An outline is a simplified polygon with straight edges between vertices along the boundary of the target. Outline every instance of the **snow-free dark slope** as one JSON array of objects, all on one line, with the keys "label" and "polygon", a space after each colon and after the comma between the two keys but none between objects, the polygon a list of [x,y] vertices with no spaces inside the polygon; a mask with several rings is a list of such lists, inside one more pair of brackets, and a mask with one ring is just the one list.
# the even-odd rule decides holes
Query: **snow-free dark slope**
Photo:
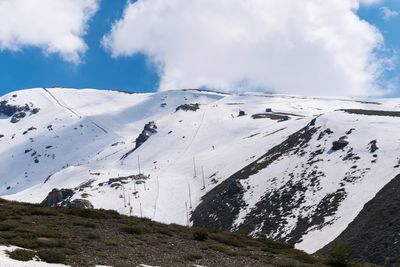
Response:
[{"label": "snow-free dark slope", "polygon": [[328,254],[332,245],[337,244],[344,244],[352,248],[354,259],[358,261],[366,261],[388,266],[400,266],[400,249],[399,245],[400,239],[400,215],[399,211],[400,203],[400,175],[397,175],[393,180],[386,185],[372,200],[367,203],[359,214],[355,219],[333,242],[321,250],[321,252]]},{"label": "snow-free dark slope", "polygon": [[275,239],[287,241],[308,252],[315,252],[339,236],[373,197],[400,172],[400,143],[398,133],[400,100],[302,97],[256,93],[233,95],[197,90],[181,90],[144,94],[130,94],[114,91],[59,89],[31,89],[5,95],[0,100],[0,195],[9,199],[39,203],[55,188],[64,189],[65,195],[56,191],[50,196],[53,202],[92,205],[96,208],[114,209],[121,213],[151,218],[158,221],[214,227],[256,235],[262,234]]}]

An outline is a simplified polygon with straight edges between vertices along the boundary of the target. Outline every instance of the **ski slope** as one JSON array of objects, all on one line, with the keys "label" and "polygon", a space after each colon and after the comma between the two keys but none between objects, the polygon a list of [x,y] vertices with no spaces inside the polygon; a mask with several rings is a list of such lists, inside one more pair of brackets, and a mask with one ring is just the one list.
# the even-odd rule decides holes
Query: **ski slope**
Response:
[{"label": "ski slope", "polygon": [[[39,203],[55,188],[67,188],[75,190],[72,199],[87,199],[96,208],[114,209],[123,214],[147,217],[165,223],[193,224],[192,215],[206,196],[212,196],[216,189],[223,187],[225,181],[248,166],[262,160],[264,155],[315,120],[314,133],[306,145],[296,152],[295,149],[283,153],[275,162],[239,180],[242,191],[240,195],[241,206],[237,206],[227,229],[244,231],[253,234],[261,233],[275,239],[294,240],[298,247],[308,252],[314,252],[331,241],[342,232],[361,210],[364,204],[373,198],[380,189],[398,174],[400,140],[396,137],[399,118],[395,116],[352,114],[342,110],[397,111],[400,103],[399,99],[363,99],[311,97],[254,93],[234,95],[198,90],[180,90],[141,94],[88,89],[81,90],[54,88],[48,89],[36,88],[10,93],[0,98],[10,106],[21,107],[27,105],[31,108],[17,123],[11,123],[12,116],[0,114],[0,195],[7,199]],[[264,226],[274,212],[260,211],[260,205],[272,194],[279,194],[283,189],[297,205],[274,208],[282,211],[279,216],[283,218],[273,230]],[[154,122],[157,129],[144,143],[131,153],[138,137],[149,122]],[[301,238],[290,238],[302,218],[311,219],[317,212],[319,221],[300,232]],[[325,201],[328,194],[334,195],[344,190],[329,212],[321,215],[319,206],[323,199],[328,206],[334,204]],[[338,151],[331,151],[332,142],[344,136],[350,145]],[[197,111],[176,109],[184,104],[199,104]],[[377,140],[378,149],[371,154],[369,142]],[[329,128],[333,132],[318,140],[319,134]],[[287,183],[301,185],[301,190],[296,192],[296,186],[288,190]],[[350,153],[354,154],[347,160],[342,160]],[[239,110],[246,112],[244,116],[239,116]],[[261,220],[253,222],[258,213]],[[308,165],[312,157],[317,161]],[[32,113],[33,108],[39,109],[38,113]],[[212,214],[217,218],[222,215]]]}]

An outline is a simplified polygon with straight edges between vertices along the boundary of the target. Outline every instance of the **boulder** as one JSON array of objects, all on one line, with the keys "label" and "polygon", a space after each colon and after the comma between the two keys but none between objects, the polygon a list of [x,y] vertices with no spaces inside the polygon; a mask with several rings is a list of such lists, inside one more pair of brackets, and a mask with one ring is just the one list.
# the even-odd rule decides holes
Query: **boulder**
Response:
[{"label": "boulder", "polygon": [[184,104],[177,107],[176,110],[177,111],[181,110],[186,111],[197,111],[200,107],[198,103],[194,103],[196,104]]},{"label": "boulder", "polygon": [[42,201],[42,205],[46,206],[47,207],[55,207],[64,205],[62,203],[67,201],[68,200],[74,195],[74,191],[71,189],[57,189],[55,188],[50,192],[46,198]]},{"label": "boulder", "polygon": [[94,208],[90,201],[89,201],[85,199],[75,199],[65,204],[65,207],[81,208],[88,209],[92,209]]},{"label": "boulder", "polygon": [[338,140],[333,142],[332,145],[332,150],[336,151],[344,148],[345,147],[350,143],[344,139],[340,139]]}]

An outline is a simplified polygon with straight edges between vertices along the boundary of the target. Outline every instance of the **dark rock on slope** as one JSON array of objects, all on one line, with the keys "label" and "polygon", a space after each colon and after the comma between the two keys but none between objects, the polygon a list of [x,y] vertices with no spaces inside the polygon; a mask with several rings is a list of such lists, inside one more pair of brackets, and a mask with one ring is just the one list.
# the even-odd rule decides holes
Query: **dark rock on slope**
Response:
[{"label": "dark rock on slope", "polygon": [[[241,185],[240,180],[247,179],[251,176],[268,167],[269,165],[290,153],[299,154],[303,154],[306,147],[311,139],[320,129],[315,126],[315,119],[304,128],[288,137],[285,141],[269,150],[266,154],[230,177],[212,190],[202,198],[202,202],[194,211],[191,218],[194,226],[205,227],[228,230],[232,230],[235,219],[238,215],[240,208],[244,206],[243,195],[246,189]],[[304,195],[299,197],[300,192],[305,192],[309,186],[317,186],[316,180],[325,175],[320,173],[313,173],[312,177],[305,176],[303,182],[292,182],[291,180],[282,186],[277,190],[266,193],[251,212],[246,216],[243,223],[238,226],[235,230],[239,232],[248,234],[252,232],[256,226],[261,226],[258,233],[269,236],[280,231],[288,223],[287,219],[293,209],[299,207],[304,201]],[[279,234],[275,239],[294,243],[298,242],[303,234],[309,229],[313,227],[320,227],[326,224],[324,218],[335,213],[340,203],[346,195],[345,189],[339,189],[338,191],[323,198],[316,208],[315,212],[311,217],[299,218],[295,229],[285,236]],[[312,157],[323,152],[319,150],[314,152],[311,156]]]},{"label": "dark rock on slope", "polygon": [[177,107],[176,110],[177,111],[181,110],[186,111],[196,111],[200,108],[198,103],[194,103],[196,104],[184,104]]},{"label": "dark rock on slope", "polygon": [[140,135],[136,138],[136,143],[135,148],[131,150],[121,157],[121,160],[126,158],[131,154],[144,143],[154,134],[157,133],[157,125],[153,121],[146,124],[145,125],[143,130]]},{"label": "dark rock on slope", "polygon": [[0,102],[0,115],[4,115],[11,118],[10,122],[15,123],[19,122],[22,118],[26,117],[26,116],[29,111],[32,116],[32,114],[36,114],[38,113],[40,109],[38,108],[33,108],[33,106],[31,102],[30,105],[26,104],[22,106],[14,105],[10,104],[8,101],[4,100]]},{"label": "dark rock on slope", "polygon": [[74,191],[71,189],[53,189],[43,201],[42,204],[47,207],[54,207],[58,206],[61,202],[65,201],[72,197],[74,195]]},{"label": "dark rock on slope", "polygon": [[330,244],[323,248],[320,252],[324,253],[328,253],[330,248],[335,243],[348,245],[352,248],[354,260],[361,261],[368,261],[377,264],[382,264],[386,266],[400,266],[400,214],[399,210],[400,206],[400,175],[398,175],[380,191],[372,200],[367,203],[353,222],[349,224],[345,231],[341,234]]},{"label": "dark rock on slope", "polygon": [[46,207],[64,207],[85,208],[93,208],[93,206],[88,200],[80,199],[71,200],[72,196],[76,193],[71,189],[53,189],[48,195],[42,202],[42,204]]},{"label": "dark rock on slope", "polygon": [[332,150],[335,151],[342,149],[348,145],[350,143],[344,139],[346,138],[341,138],[338,140],[333,142],[332,145]]}]

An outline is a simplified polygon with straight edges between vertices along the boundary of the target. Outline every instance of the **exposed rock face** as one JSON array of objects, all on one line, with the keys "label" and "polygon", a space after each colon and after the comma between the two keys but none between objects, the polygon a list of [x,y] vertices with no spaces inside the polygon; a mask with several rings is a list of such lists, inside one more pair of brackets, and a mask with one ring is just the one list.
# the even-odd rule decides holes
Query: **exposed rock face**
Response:
[{"label": "exposed rock face", "polygon": [[375,140],[371,141],[368,145],[369,145],[369,150],[372,154],[373,153],[377,150],[379,149],[377,145],[377,140]]},{"label": "exposed rock face", "polygon": [[83,208],[87,209],[91,209],[94,208],[90,201],[83,199],[75,199],[67,204],[66,207]]},{"label": "exposed rock face", "polygon": [[[194,211],[191,218],[194,226],[238,231],[243,233],[250,234],[257,228],[258,234],[272,236],[276,239],[294,244],[301,240],[301,238],[308,230],[322,227],[329,223],[323,218],[335,215],[340,203],[346,196],[346,191],[342,188],[333,193],[327,194],[316,207],[305,207],[316,210],[313,214],[305,217],[299,217],[297,223],[293,230],[284,235],[282,229],[289,223],[288,218],[294,209],[301,207],[305,200],[307,190],[311,188],[318,188],[318,179],[324,177],[324,173],[313,171],[307,176],[305,171],[301,180],[294,182],[290,180],[275,191],[267,192],[244,219],[240,225],[235,225],[235,220],[238,216],[241,208],[246,204],[243,199],[246,190],[241,182],[245,180],[278,161],[282,158],[291,154],[305,154],[304,150],[309,146],[309,141],[313,138],[317,138],[320,128],[315,126],[315,119],[304,128],[288,137],[285,141],[269,150],[266,154],[230,177],[205,195],[202,202]],[[310,153],[309,168],[313,169],[314,157],[324,152],[320,149]]]},{"label": "exposed rock face", "polygon": [[176,111],[182,110],[185,111],[196,111],[200,108],[198,103],[194,103],[196,104],[187,104],[181,105],[176,108]]},{"label": "exposed rock face", "polygon": [[38,108],[32,108],[33,105],[31,103],[30,105],[26,104],[23,106],[21,106],[9,104],[9,102],[5,100],[4,100],[0,102],[0,115],[4,115],[11,118],[10,122],[15,123],[19,122],[22,118],[26,117],[28,112],[32,114],[36,114],[38,113],[40,109]]},{"label": "exposed rock face", "polygon": [[136,140],[136,145],[135,149],[137,149],[139,147],[150,138],[153,134],[157,133],[157,124],[156,126],[155,122],[149,122],[144,126],[144,130],[142,132],[138,137]]},{"label": "exposed rock face", "polygon": [[376,196],[364,206],[362,210],[352,223],[331,243],[319,252],[328,253],[332,244],[336,243],[348,245],[352,248],[354,260],[361,261],[365,261],[386,266],[400,266],[400,248],[399,244],[400,240],[399,232],[400,228],[400,215],[399,211],[400,203],[400,175],[397,175],[394,179],[378,192]]},{"label": "exposed rock face", "polygon": [[71,189],[53,189],[43,201],[42,204],[43,205],[47,207],[65,207],[86,208],[93,208],[93,206],[90,202],[90,201],[83,199],[77,199],[71,200],[71,199],[75,192]]},{"label": "exposed rock face", "polygon": [[122,157],[121,156],[121,160],[126,158],[144,143],[154,134],[157,133],[157,126],[154,121],[147,123],[144,127],[143,131],[141,133],[136,139],[136,143],[135,148],[127,153]]},{"label": "exposed rock face", "polygon": [[332,150],[335,151],[345,148],[349,143],[349,142],[345,140],[345,137],[344,139],[343,137],[338,140],[333,142],[332,145]]},{"label": "exposed rock face", "polygon": [[244,116],[246,115],[245,111],[240,110],[238,115],[239,117]]},{"label": "exposed rock face", "polygon": [[16,112],[21,111],[24,109],[17,106],[8,104],[8,101],[5,100],[0,102],[0,114],[3,114],[9,117],[13,116]]},{"label": "exposed rock face", "polygon": [[71,189],[53,189],[43,201],[42,204],[47,207],[53,207],[62,206],[61,203],[66,201],[70,199],[74,194],[74,191]]}]

